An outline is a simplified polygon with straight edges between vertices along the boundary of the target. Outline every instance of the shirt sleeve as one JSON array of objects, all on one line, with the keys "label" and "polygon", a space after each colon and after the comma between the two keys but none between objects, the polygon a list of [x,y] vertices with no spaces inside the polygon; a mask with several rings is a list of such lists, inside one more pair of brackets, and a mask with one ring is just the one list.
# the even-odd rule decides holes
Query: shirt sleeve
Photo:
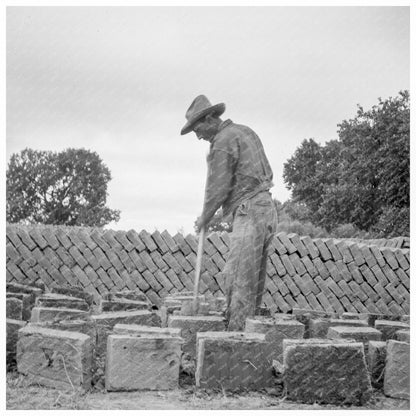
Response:
[{"label": "shirt sleeve", "polygon": [[202,222],[205,226],[227,198],[232,189],[233,178],[234,174],[234,157],[229,153],[222,150],[214,149],[209,157],[207,182],[205,192],[205,199],[202,217]]}]

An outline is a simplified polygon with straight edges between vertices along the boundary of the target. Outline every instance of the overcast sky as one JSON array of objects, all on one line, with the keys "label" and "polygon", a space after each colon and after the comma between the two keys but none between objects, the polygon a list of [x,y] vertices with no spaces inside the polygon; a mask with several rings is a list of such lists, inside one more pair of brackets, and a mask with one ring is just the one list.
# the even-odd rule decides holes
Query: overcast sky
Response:
[{"label": "overcast sky", "polygon": [[205,94],[213,104],[223,102],[227,105],[223,118],[252,127],[261,138],[274,173],[273,196],[282,202],[291,197],[282,179],[283,165],[305,138],[314,138],[321,143],[337,138],[337,123],[355,116],[358,102],[366,109],[377,103],[377,99],[397,95],[400,90],[409,88],[409,7],[401,7],[60,7],[8,7],[7,12],[7,134],[6,157],[27,147],[40,150],[62,150],[69,147],[90,149],[97,152],[111,171],[113,179],[109,184],[107,206],[121,210],[121,220],[108,226],[112,229],[160,230],[193,232],[193,224],[202,207],[208,143],[198,141],[193,133],[181,137],[180,130],[185,123],[185,112],[197,94]]}]

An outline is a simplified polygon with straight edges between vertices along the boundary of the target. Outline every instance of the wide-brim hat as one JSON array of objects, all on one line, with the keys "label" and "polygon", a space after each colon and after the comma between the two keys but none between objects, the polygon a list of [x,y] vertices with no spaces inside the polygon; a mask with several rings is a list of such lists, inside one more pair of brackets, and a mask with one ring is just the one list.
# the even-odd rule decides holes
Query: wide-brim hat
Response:
[{"label": "wide-brim hat", "polygon": [[205,95],[200,95],[196,97],[187,111],[185,116],[188,121],[182,129],[181,131],[181,135],[186,134],[193,130],[193,125],[200,119],[208,114],[215,114],[219,116],[224,113],[225,109],[225,104],[221,103],[214,105],[212,105]]}]

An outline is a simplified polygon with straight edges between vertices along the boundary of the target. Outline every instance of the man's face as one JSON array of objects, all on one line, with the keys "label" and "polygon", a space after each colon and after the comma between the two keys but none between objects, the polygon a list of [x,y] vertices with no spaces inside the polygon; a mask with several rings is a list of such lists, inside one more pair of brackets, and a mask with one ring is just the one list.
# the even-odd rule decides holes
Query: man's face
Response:
[{"label": "man's face", "polygon": [[211,142],[217,133],[218,129],[212,118],[210,115],[207,116],[199,120],[194,124],[193,129],[198,139],[200,140],[202,139]]}]

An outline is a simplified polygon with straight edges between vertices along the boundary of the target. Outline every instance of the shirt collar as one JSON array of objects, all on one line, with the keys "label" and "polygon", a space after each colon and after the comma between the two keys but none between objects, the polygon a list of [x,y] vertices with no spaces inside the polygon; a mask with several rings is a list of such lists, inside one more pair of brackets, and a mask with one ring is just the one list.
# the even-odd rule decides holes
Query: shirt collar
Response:
[{"label": "shirt collar", "polygon": [[224,121],[220,124],[219,128],[219,132],[220,131],[233,122],[229,119],[228,119]]}]

